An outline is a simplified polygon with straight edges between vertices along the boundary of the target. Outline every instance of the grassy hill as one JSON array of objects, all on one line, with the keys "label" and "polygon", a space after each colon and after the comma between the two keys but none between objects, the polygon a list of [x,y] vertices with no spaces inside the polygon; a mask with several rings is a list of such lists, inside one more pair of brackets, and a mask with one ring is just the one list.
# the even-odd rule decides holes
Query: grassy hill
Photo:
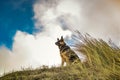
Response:
[{"label": "grassy hill", "polygon": [[88,34],[84,35],[81,35],[78,31],[77,35],[74,36],[74,38],[76,41],[75,45],[76,49],[78,52],[82,52],[87,57],[86,62],[81,63],[69,66],[63,67],[55,67],[49,68],[46,66],[44,66],[39,69],[31,70],[33,69],[28,69],[21,71],[17,71],[12,73],[6,74],[2,77],[1,76],[0,80],[120,80],[120,48],[114,45],[114,47],[112,42],[108,43],[104,41],[101,39],[97,39],[93,38],[89,35]]}]

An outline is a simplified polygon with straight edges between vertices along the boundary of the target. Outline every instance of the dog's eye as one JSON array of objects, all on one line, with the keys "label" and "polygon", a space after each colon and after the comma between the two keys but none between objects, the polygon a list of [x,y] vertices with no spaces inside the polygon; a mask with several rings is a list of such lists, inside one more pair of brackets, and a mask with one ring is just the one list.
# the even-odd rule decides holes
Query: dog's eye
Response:
[{"label": "dog's eye", "polygon": [[60,40],[60,42],[63,42],[63,40]]}]

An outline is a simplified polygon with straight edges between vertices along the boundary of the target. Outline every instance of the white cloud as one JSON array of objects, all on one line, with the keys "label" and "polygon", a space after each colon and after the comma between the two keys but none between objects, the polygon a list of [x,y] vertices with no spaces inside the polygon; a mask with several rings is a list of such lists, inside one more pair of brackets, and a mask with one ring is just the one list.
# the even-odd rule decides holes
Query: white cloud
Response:
[{"label": "white cloud", "polygon": [[0,65],[0,72],[8,72],[14,70],[20,70],[21,68],[22,67],[27,68],[25,67],[30,67],[32,66],[34,68],[44,65],[52,66],[53,65],[58,65],[60,64],[60,60],[59,51],[56,45],[55,44],[56,39],[53,38],[45,35],[40,35],[41,33],[34,36],[35,35],[31,35],[24,32],[18,31],[17,32],[14,38],[13,48],[12,51],[11,51],[4,47],[4,46],[0,48],[0,59],[1,57],[0,63],[1,67]]},{"label": "white cloud", "polygon": [[34,17],[37,21],[36,25],[38,26],[36,27],[40,27],[41,25],[46,26],[45,28],[47,29],[52,27],[54,30],[54,27],[61,27],[61,21],[64,22],[65,27],[68,27],[66,28],[72,31],[77,30],[78,30],[81,32],[86,32],[93,36],[93,37],[102,38],[106,40],[110,38],[112,38],[117,44],[120,39],[120,22],[119,24],[120,15],[119,17],[120,11],[120,6],[116,6],[120,4],[117,0],[112,1],[112,0],[77,0],[57,0],[59,1],[54,0],[50,0],[46,1],[40,0],[41,1],[39,4],[39,2],[34,5],[34,9],[35,15]]},{"label": "white cloud", "polygon": [[[68,27],[71,31],[78,30],[81,32],[88,33],[94,37],[101,38],[105,39],[103,40],[108,40],[110,38],[115,41],[117,45],[120,39],[120,22],[119,24],[120,18],[120,6],[116,6],[116,4],[112,2],[115,2],[116,0],[115,1],[101,0],[78,0],[80,1],[76,0],[77,1],[71,0],[62,0],[60,4],[57,8],[58,12],[63,12],[63,14],[61,14],[65,17],[63,18],[66,24],[67,24],[67,29]],[[71,10],[71,11],[69,10],[70,8]]]},{"label": "white cloud", "polygon": [[[55,43],[55,40],[47,36],[44,36],[36,37],[32,35],[28,34],[18,31],[16,35],[14,44],[12,45],[14,45],[13,48],[13,52],[23,57],[21,57],[23,60],[24,62],[24,59],[28,61],[27,62],[26,64],[29,64],[33,66],[34,67],[42,65],[53,65],[59,62],[58,50],[54,43]],[[19,37],[20,36],[22,37]]]}]

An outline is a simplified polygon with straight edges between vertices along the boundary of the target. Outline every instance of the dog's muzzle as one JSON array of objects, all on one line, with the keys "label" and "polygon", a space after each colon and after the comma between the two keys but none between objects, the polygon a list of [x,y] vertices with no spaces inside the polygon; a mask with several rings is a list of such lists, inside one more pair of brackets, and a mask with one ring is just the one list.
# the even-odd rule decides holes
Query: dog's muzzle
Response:
[{"label": "dog's muzzle", "polygon": [[57,41],[56,43],[55,41],[55,45],[58,45]]},{"label": "dog's muzzle", "polygon": [[58,42],[54,43],[58,46],[60,46],[60,43]]}]

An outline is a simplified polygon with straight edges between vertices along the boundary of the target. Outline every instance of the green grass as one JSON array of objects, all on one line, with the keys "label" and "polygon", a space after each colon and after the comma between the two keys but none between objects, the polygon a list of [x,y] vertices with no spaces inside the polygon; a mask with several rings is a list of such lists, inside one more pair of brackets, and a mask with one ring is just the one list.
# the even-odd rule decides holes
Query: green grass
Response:
[{"label": "green grass", "polygon": [[93,38],[89,35],[87,34],[83,35],[78,32],[77,33],[74,38],[75,40],[75,46],[77,51],[80,52],[81,52],[87,57],[86,62],[69,66],[61,67],[55,67],[49,68],[46,66],[44,66],[41,68],[33,70],[31,69],[26,69],[22,71],[18,71],[10,73],[5,74],[4,76],[0,78],[0,80],[120,80],[120,48],[116,47],[118,48],[111,47],[109,43],[106,42],[101,39],[97,39]]}]

